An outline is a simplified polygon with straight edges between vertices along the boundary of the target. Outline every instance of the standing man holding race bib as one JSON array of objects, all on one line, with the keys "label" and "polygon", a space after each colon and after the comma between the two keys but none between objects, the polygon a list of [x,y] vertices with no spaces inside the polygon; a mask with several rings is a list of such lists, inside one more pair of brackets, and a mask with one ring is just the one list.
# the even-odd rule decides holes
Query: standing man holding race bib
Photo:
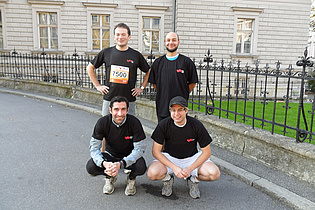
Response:
[{"label": "standing man holding race bib", "polygon": [[[124,23],[120,23],[114,27],[114,37],[116,44],[115,46],[106,48],[100,51],[90,63],[87,67],[87,71],[90,78],[96,89],[104,95],[103,100],[102,115],[104,116],[110,114],[109,109],[109,105],[112,98],[118,95],[126,97],[130,103],[129,110],[129,114],[135,115],[135,104],[136,98],[144,89],[148,83],[148,79],[150,71],[150,68],[147,62],[141,53],[129,47],[127,42],[130,40],[131,36],[130,28]],[[105,63],[106,72],[105,85],[101,85],[97,79],[95,69],[103,65]],[[135,87],[137,76],[137,68],[146,73],[141,87]]]}]

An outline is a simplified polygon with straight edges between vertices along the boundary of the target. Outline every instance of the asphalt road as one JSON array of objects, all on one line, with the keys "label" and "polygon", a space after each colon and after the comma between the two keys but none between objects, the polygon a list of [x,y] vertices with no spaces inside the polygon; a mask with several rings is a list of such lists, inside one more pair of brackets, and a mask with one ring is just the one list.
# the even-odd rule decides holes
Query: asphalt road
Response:
[{"label": "asphalt road", "polygon": [[[173,188],[173,195],[167,198],[161,195],[162,182],[158,181],[150,181],[145,175],[137,178],[137,194],[133,196],[124,196],[126,175],[122,172],[119,173],[114,192],[111,196],[102,193],[104,182],[102,176],[92,177],[85,171],[85,165],[89,157],[89,142],[93,128],[99,116],[86,112],[46,101],[4,93],[0,93],[0,160],[1,164],[0,179],[0,210],[15,209],[100,209],[212,209],[256,209],[291,209],[279,201],[272,198],[258,190],[233,177],[222,172],[220,179],[214,182],[201,182],[199,186],[201,193],[201,199],[191,199],[188,193],[188,188],[183,180],[176,178]],[[153,158],[151,154],[152,141],[148,136],[147,140],[148,146],[145,156],[148,166]]]}]

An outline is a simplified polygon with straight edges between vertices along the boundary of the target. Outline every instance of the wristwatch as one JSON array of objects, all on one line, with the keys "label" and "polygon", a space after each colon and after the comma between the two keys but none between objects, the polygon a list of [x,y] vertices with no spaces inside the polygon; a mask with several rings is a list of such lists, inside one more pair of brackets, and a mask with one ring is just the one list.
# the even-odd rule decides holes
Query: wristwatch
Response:
[{"label": "wristwatch", "polygon": [[143,90],[146,88],[143,86],[139,87]]},{"label": "wristwatch", "polygon": [[120,160],[122,161],[119,161],[120,165],[120,169],[124,168],[125,166],[124,160]]}]

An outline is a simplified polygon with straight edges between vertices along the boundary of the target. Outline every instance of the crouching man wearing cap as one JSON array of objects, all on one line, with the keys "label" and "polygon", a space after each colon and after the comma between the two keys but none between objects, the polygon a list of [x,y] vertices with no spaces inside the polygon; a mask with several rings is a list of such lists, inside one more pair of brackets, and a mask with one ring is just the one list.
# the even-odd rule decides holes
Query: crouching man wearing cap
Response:
[{"label": "crouching man wearing cap", "polygon": [[[209,160],[211,153],[210,144],[212,139],[201,122],[194,118],[187,116],[188,110],[188,104],[187,100],[180,96],[173,97],[169,103],[171,116],[159,122],[151,137],[154,141],[152,151],[153,156],[156,158],[148,168],[147,175],[150,180],[162,180],[163,182],[162,195],[169,196],[172,194],[172,186],[174,182],[174,174],[179,178],[183,178],[186,180],[189,187],[189,193],[192,198],[200,198],[200,192],[198,186],[199,181],[212,181],[217,180],[220,176],[220,172],[217,166]],[[200,145],[201,151],[198,151],[197,147],[197,143]]]}]

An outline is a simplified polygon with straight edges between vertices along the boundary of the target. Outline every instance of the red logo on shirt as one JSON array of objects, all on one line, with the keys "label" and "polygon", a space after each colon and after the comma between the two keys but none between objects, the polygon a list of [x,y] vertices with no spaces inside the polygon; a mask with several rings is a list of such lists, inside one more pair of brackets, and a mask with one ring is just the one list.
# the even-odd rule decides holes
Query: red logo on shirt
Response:
[{"label": "red logo on shirt", "polygon": [[125,136],[125,140],[128,140],[133,139],[133,136]]},{"label": "red logo on shirt", "polygon": [[187,139],[187,142],[191,142],[195,140],[193,139]]},{"label": "red logo on shirt", "polygon": [[180,69],[175,70],[178,72],[176,73],[184,73],[184,70]]},{"label": "red logo on shirt", "polygon": [[128,59],[127,62],[132,63],[134,63],[134,61],[130,59]]}]

